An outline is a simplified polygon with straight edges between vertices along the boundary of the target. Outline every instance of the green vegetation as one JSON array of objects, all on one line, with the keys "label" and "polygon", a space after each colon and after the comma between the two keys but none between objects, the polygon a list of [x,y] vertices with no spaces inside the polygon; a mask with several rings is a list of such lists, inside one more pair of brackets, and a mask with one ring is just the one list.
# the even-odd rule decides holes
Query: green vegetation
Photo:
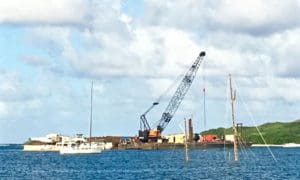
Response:
[{"label": "green vegetation", "polygon": [[[296,143],[300,144],[300,119],[295,121],[286,123],[278,122],[272,123],[268,123],[255,127],[243,127],[242,130],[238,129],[239,133],[241,133],[244,140],[252,142],[254,144],[265,144],[258,131],[259,130],[264,138],[267,144],[279,144],[292,143]],[[219,128],[217,129],[211,129],[207,131],[201,132],[201,135],[208,134],[217,134],[219,138],[220,137],[221,137],[225,134],[233,134],[233,132],[232,128]]]}]

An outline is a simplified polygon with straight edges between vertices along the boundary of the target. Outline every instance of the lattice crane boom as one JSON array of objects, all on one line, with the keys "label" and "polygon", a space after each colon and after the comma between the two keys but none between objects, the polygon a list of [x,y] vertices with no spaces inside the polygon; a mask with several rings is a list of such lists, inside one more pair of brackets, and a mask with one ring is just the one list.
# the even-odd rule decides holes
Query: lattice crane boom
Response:
[{"label": "lattice crane boom", "polygon": [[140,116],[140,122],[139,139],[143,142],[148,142],[149,139],[154,141],[160,138],[161,133],[166,127],[173,117],[185,96],[189,89],[191,85],[202,62],[205,55],[205,51],[202,51],[196,59],[185,75],[177,88],[168,105],[165,110],[162,114],[162,116],[159,121],[157,126],[156,127],[156,131],[155,129],[151,129],[145,115],[157,105],[160,103],[158,102],[154,102],[145,112],[145,113]]},{"label": "lattice crane boom", "polygon": [[162,115],[161,120],[160,118],[159,123],[157,126],[157,131],[158,129],[161,133],[164,130],[173,117],[181,103],[189,89],[196,75],[197,71],[199,68],[203,60],[204,55],[205,57],[205,53],[203,50],[196,59],[192,66],[190,67],[188,71],[184,76],[184,77],[178,87],[165,110]]}]

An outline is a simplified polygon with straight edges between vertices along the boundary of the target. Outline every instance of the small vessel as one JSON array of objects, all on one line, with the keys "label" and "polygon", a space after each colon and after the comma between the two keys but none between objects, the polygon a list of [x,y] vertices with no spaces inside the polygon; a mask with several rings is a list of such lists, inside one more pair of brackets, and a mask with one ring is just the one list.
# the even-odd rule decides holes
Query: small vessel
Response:
[{"label": "small vessel", "polygon": [[286,143],[288,144],[283,144],[282,147],[285,148],[300,148],[300,144],[292,143]]},{"label": "small vessel", "polygon": [[101,152],[103,149],[104,148],[98,145],[99,144],[93,143],[91,142],[92,130],[92,114],[93,96],[93,81],[91,84],[91,97],[90,116],[90,127],[89,142],[79,141],[73,142],[71,141],[66,144],[65,144],[63,140],[62,145],[62,146],[60,149],[60,154],[88,154],[101,153]]},{"label": "small vessel", "polygon": [[59,150],[61,146],[57,146],[60,144],[58,144],[63,137],[64,136],[54,133],[50,133],[52,134],[48,134],[42,137],[32,137],[27,140],[23,145],[23,151],[59,151]]}]

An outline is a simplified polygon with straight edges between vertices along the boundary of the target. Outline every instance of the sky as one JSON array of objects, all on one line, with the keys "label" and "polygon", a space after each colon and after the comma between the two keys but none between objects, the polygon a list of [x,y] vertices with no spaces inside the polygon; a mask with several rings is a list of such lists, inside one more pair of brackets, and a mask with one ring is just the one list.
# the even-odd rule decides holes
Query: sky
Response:
[{"label": "sky", "polygon": [[[49,133],[56,133],[73,136],[77,133],[89,134],[90,100],[91,81],[94,81],[93,106],[93,136],[113,135],[124,136],[136,136],[139,129],[139,118],[153,102],[163,94],[160,104],[146,115],[151,126],[155,127],[174,92],[177,85],[171,86],[190,66],[201,51],[207,52],[190,89],[172,120],[165,129],[164,134],[181,133],[183,118],[193,118],[194,130],[198,132],[211,128],[230,127],[231,123],[228,95],[228,73],[232,74],[234,87],[237,95],[235,106],[236,121],[246,126],[252,126],[274,121],[289,122],[300,118],[300,19],[300,0],[246,0],[242,1],[236,0],[174,0],[170,1],[152,0],[42,0],[3,0],[0,4],[0,143],[23,143],[30,137],[43,136]],[[206,91],[205,100],[206,118],[204,118],[204,96],[202,90],[205,86]],[[170,91],[163,93],[170,87]]]}]

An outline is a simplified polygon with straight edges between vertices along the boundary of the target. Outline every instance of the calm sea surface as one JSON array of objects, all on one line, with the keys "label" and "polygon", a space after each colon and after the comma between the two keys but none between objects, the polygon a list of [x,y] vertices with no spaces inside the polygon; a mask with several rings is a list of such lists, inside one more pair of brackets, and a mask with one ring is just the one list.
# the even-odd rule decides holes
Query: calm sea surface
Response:
[{"label": "calm sea surface", "polygon": [[249,148],[239,152],[239,162],[235,163],[233,160],[233,154],[231,149],[227,150],[220,149],[210,150],[194,150],[190,151],[190,161],[185,163],[185,154],[184,150],[170,150],[150,151],[135,150],[105,151],[100,154],[86,155],[61,155],[56,152],[22,152],[22,145],[0,145],[0,179],[300,179],[300,148],[270,148],[276,159],[275,161],[267,148]]}]

